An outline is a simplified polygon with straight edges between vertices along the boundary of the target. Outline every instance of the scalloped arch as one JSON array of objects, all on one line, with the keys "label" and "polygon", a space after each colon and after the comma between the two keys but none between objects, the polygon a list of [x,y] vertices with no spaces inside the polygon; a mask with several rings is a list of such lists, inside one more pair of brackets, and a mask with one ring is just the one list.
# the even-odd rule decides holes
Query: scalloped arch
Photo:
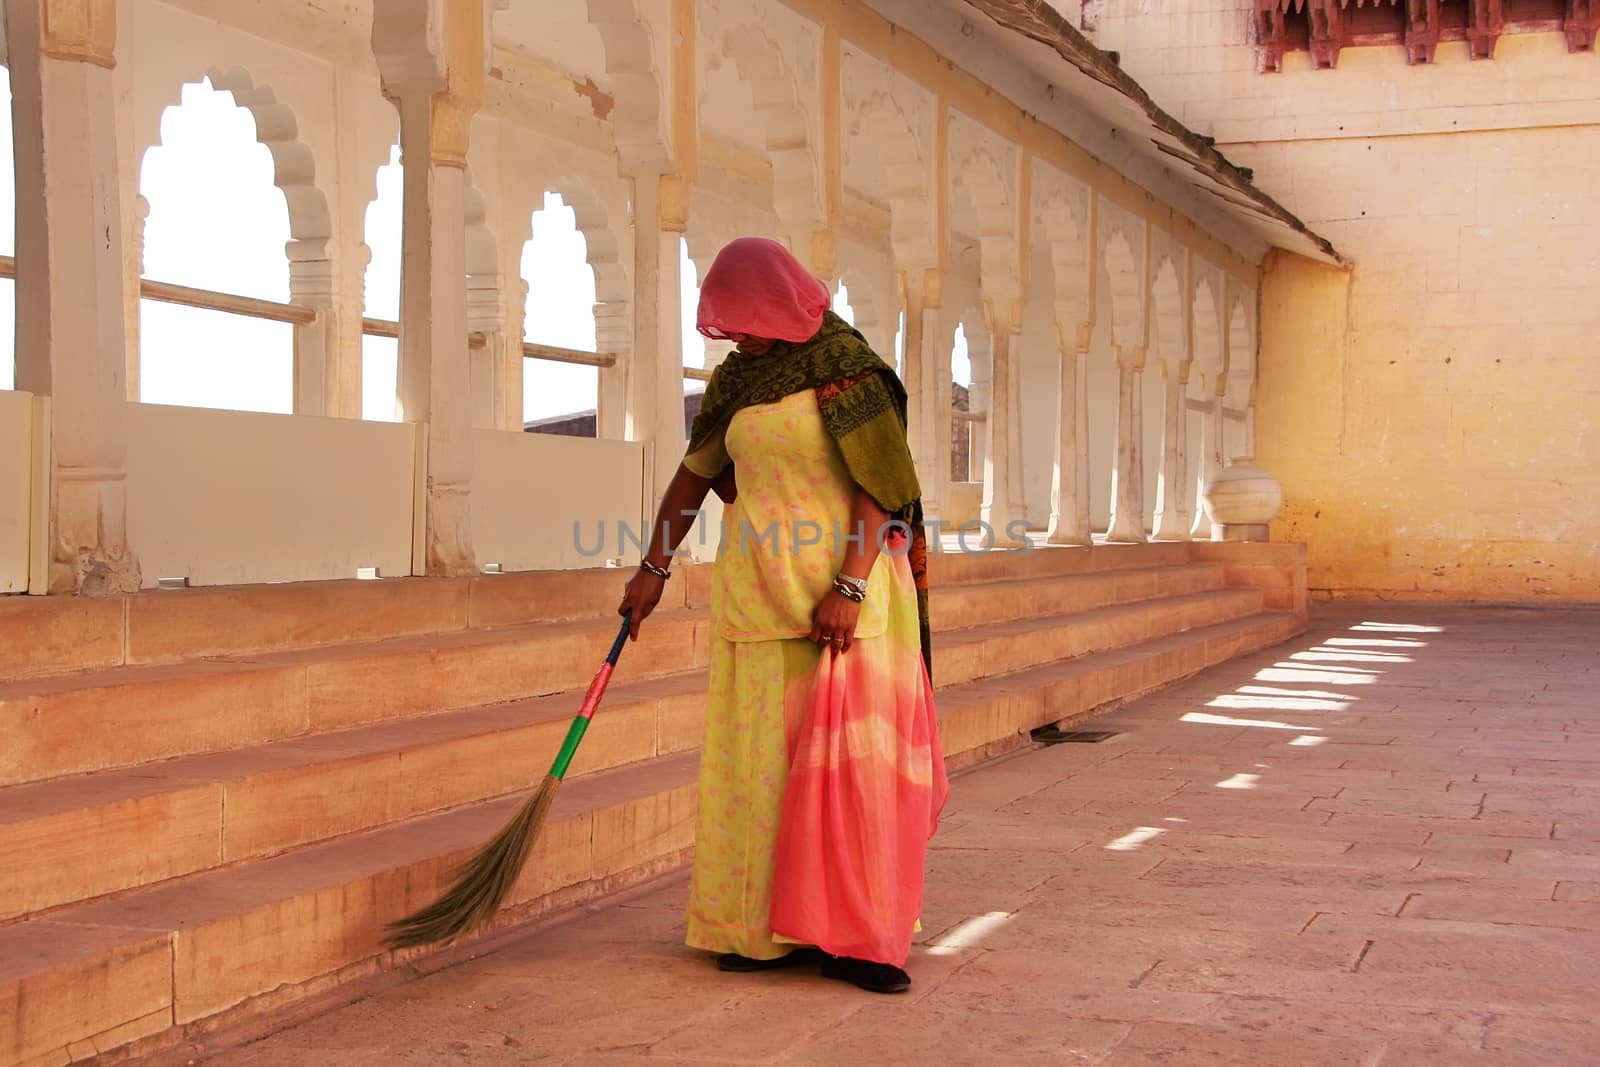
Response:
[{"label": "scalloped arch", "polygon": [[[236,105],[250,112],[255,123],[257,141],[269,150],[274,166],[274,183],[284,195],[288,210],[291,238],[298,241],[332,240],[333,234],[332,218],[326,195],[316,181],[314,153],[300,137],[298,122],[291,107],[279,100],[270,85],[257,82],[246,68],[212,66],[204,69],[196,78],[177,78],[176,92],[161,105],[157,118],[173,107],[182,107],[182,86],[208,79],[214,89],[231,93]],[[158,137],[145,151],[161,143]]]},{"label": "scalloped arch", "polygon": [[1178,270],[1170,256],[1163,256],[1155,269],[1152,286],[1153,347],[1158,358],[1174,367],[1188,359],[1184,335],[1184,311],[1182,299],[1182,287]]}]

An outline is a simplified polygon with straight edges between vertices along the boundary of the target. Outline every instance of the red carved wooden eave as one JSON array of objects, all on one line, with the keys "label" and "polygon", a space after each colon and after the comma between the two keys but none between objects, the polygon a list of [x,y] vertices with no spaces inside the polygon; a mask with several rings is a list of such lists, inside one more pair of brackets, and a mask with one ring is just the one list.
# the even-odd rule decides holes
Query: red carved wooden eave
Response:
[{"label": "red carved wooden eave", "polygon": [[1253,31],[1261,72],[1280,72],[1284,55],[1292,51],[1308,51],[1315,69],[1333,69],[1343,47],[1403,45],[1409,65],[1433,63],[1440,42],[1465,41],[1472,59],[1492,59],[1498,39],[1504,33],[1564,31],[1570,51],[1593,51],[1600,28],[1600,0],[1256,0]]}]

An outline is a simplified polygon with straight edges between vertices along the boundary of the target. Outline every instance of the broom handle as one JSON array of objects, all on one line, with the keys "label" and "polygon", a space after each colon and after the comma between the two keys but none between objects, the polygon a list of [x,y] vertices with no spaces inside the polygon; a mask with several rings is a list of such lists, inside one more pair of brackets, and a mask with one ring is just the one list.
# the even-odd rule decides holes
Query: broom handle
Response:
[{"label": "broom handle", "polygon": [[591,682],[581,706],[551,767],[550,776],[559,781],[563,779],[603,695],[629,633],[630,614],[624,616],[619,632],[605,660],[600,666]]}]

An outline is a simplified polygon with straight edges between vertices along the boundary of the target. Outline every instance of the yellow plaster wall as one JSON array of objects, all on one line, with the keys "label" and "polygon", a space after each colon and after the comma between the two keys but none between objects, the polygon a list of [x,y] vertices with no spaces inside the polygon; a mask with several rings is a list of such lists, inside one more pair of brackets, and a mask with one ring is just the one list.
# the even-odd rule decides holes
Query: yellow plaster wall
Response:
[{"label": "yellow plaster wall", "polygon": [[411,574],[415,425],[129,404],[128,533],[148,587],[163,577],[187,576],[194,585],[240,584],[355,577],[357,568],[376,566],[385,577]]},{"label": "yellow plaster wall", "polygon": [[33,396],[25,392],[0,391],[0,593],[26,592],[28,585],[31,518],[30,494],[32,477]]},{"label": "yellow plaster wall", "polygon": [[1463,43],[1440,46],[1435,67],[1407,67],[1400,48],[1345,49],[1336,71],[1310,71],[1303,54],[1290,54],[1283,75],[1257,75],[1247,33],[1248,0],[1222,0],[1220,12],[1171,11],[1177,0],[1113,0],[1103,7],[1097,44],[1122,50],[1123,62],[1165,107],[1218,140],[1221,149],[1354,261],[1348,275],[1292,256],[1272,256],[1263,277],[1255,455],[1284,484],[1285,504],[1273,536],[1307,541],[1309,585],[1324,594],[1514,601],[1600,600],[1600,200],[1600,66],[1593,55],[1568,55],[1560,33],[1502,37],[1493,61],[1470,62]]}]

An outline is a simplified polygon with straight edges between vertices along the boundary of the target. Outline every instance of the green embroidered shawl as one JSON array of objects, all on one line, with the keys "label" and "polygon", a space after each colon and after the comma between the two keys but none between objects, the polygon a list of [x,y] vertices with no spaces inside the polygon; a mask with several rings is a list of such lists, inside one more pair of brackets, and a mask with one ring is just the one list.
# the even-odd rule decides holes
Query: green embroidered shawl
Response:
[{"label": "green embroidered shawl", "polygon": [[776,342],[768,353],[757,356],[734,351],[711,374],[700,412],[693,421],[688,450],[691,455],[715,440],[738,410],[750,405],[772,403],[805,389],[816,389],[822,421],[838,447],[852,479],[887,513],[911,526],[912,542],[909,559],[916,582],[924,664],[931,674],[925,542],[919,484],[907,437],[907,392],[892,366],[879,357],[861,334],[829,310],[817,334],[807,342]]}]

